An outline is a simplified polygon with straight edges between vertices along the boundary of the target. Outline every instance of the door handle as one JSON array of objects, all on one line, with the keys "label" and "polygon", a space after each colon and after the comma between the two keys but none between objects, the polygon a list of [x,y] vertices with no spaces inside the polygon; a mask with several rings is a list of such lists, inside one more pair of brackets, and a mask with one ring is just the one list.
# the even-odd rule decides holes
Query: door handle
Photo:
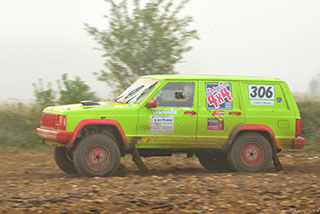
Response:
[{"label": "door handle", "polygon": [[186,114],[193,114],[193,115],[198,113],[194,111],[187,111],[183,113]]},{"label": "door handle", "polygon": [[233,115],[241,115],[243,113],[241,112],[231,112],[228,114]]}]

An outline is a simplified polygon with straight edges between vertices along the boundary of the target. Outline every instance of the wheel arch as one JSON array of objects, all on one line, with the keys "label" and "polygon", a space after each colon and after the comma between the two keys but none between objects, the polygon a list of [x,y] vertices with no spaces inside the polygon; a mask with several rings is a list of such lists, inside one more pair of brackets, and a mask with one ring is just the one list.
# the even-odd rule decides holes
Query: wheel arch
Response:
[{"label": "wheel arch", "polygon": [[266,138],[270,143],[273,150],[274,150],[275,148],[276,152],[281,151],[280,147],[276,138],[271,128],[265,125],[251,124],[244,124],[238,126],[233,129],[229,137],[228,141],[225,146],[224,150],[226,151],[224,152],[228,152],[232,145],[240,135],[247,133],[256,133],[260,134]]},{"label": "wheel arch", "polygon": [[121,126],[118,122],[114,120],[102,119],[86,119],[88,120],[83,120],[78,124],[71,137],[67,145],[65,146],[68,148],[75,148],[79,142],[81,138],[90,134],[91,133],[102,133],[108,135],[112,135],[119,147],[122,155],[123,153],[124,155],[124,150],[128,149],[128,145],[126,137],[124,132]]}]

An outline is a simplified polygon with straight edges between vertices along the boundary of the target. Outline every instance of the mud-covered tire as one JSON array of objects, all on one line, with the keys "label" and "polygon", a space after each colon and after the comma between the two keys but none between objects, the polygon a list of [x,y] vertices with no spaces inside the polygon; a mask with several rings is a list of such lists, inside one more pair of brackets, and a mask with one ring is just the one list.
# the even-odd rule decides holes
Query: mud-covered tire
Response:
[{"label": "mud-covered tire", "polygon": [[263,171],[270,165],[272,158],[272,148],[270,142],[263,136],[259,134],[253,133],[247,133],[239,136],[236,140],[232,145],[228,153],[228,161],[230,166],[233,170],[245,172],[259,172]]},{"label": "mud-covered tire", "polygon": [[228,162],[227,157],[227,155],[223,153],[204,152],[201,152],[196,154],[200,163],[205,169],[210,170],[225,170],[230,171],[231,169]]},{"label": "mud-covered tire", "polygon": [[55,147],[54,152],[54,158],[57,165],[60,169],[69,174],[73,174],[78,172],[77,171],[74,166],[72,159],[72,154],[68,152],[67,148],[63,147]]},{"label": "mud-covered tire", "polygon": [[98,176],[102,177],[109,176],[116,172],[120,164],[120,151],[118,146],[116,142],[111,138],[103,134],[94,134],[86,137],[81,140],[77,146],[74,152],[73,157],[75,167],[77,171],[81,174],[85,176],[92,177]]}]

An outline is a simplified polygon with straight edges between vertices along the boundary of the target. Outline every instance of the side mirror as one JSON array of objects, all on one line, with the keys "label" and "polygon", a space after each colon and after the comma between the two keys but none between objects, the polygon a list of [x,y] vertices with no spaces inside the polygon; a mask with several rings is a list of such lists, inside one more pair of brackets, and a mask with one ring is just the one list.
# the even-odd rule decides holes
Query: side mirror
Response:
[{"label": "side mirror", "polygon": [[156,99],[151,99],[147,101],[146,106],[148,108],[153,108],[157,107],[158,103]]}]

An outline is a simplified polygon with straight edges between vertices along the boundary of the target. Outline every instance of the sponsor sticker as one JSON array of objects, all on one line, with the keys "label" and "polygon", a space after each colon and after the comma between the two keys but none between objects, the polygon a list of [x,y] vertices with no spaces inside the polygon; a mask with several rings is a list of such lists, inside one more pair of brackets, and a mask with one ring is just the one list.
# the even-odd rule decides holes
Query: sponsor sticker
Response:
[{"label": "sponsor sticker", "polygon": [[217,83],[206,83],[206,97],[207,109],[232,109],[232,101],[233,101],[231,89],[231,84],[226,82],[221,82]]},{"label": "sponsor sticker", "polygon": [[224,119],[222,118],[207,118],[207,130],[224,130]]},{"label": "sponsor sticker", "polygon": [[153,110],[151,111],[155,114],[177,114],[177,109],[176,108],[172,108],[169,110]]},{"label": "sponsor sticker", "polygon": [[254,105],[274,105],[274,101],[259,100],[251,100],[251,104]]},{"label": "sponsor sticker", "polygon": [[156,134],[157,133],[163,133],[170,134],[174,133],[174,116],[157,116],[151,115],[150,118],[150,133]]},{"label": "sponsor sticker", "polygon": [[225,112],[223,111],[218,111],[220,110],[217,111],[213,111],[212,115],[213,113],[213,116],[217,115],[221,116],[225,115]]}]

